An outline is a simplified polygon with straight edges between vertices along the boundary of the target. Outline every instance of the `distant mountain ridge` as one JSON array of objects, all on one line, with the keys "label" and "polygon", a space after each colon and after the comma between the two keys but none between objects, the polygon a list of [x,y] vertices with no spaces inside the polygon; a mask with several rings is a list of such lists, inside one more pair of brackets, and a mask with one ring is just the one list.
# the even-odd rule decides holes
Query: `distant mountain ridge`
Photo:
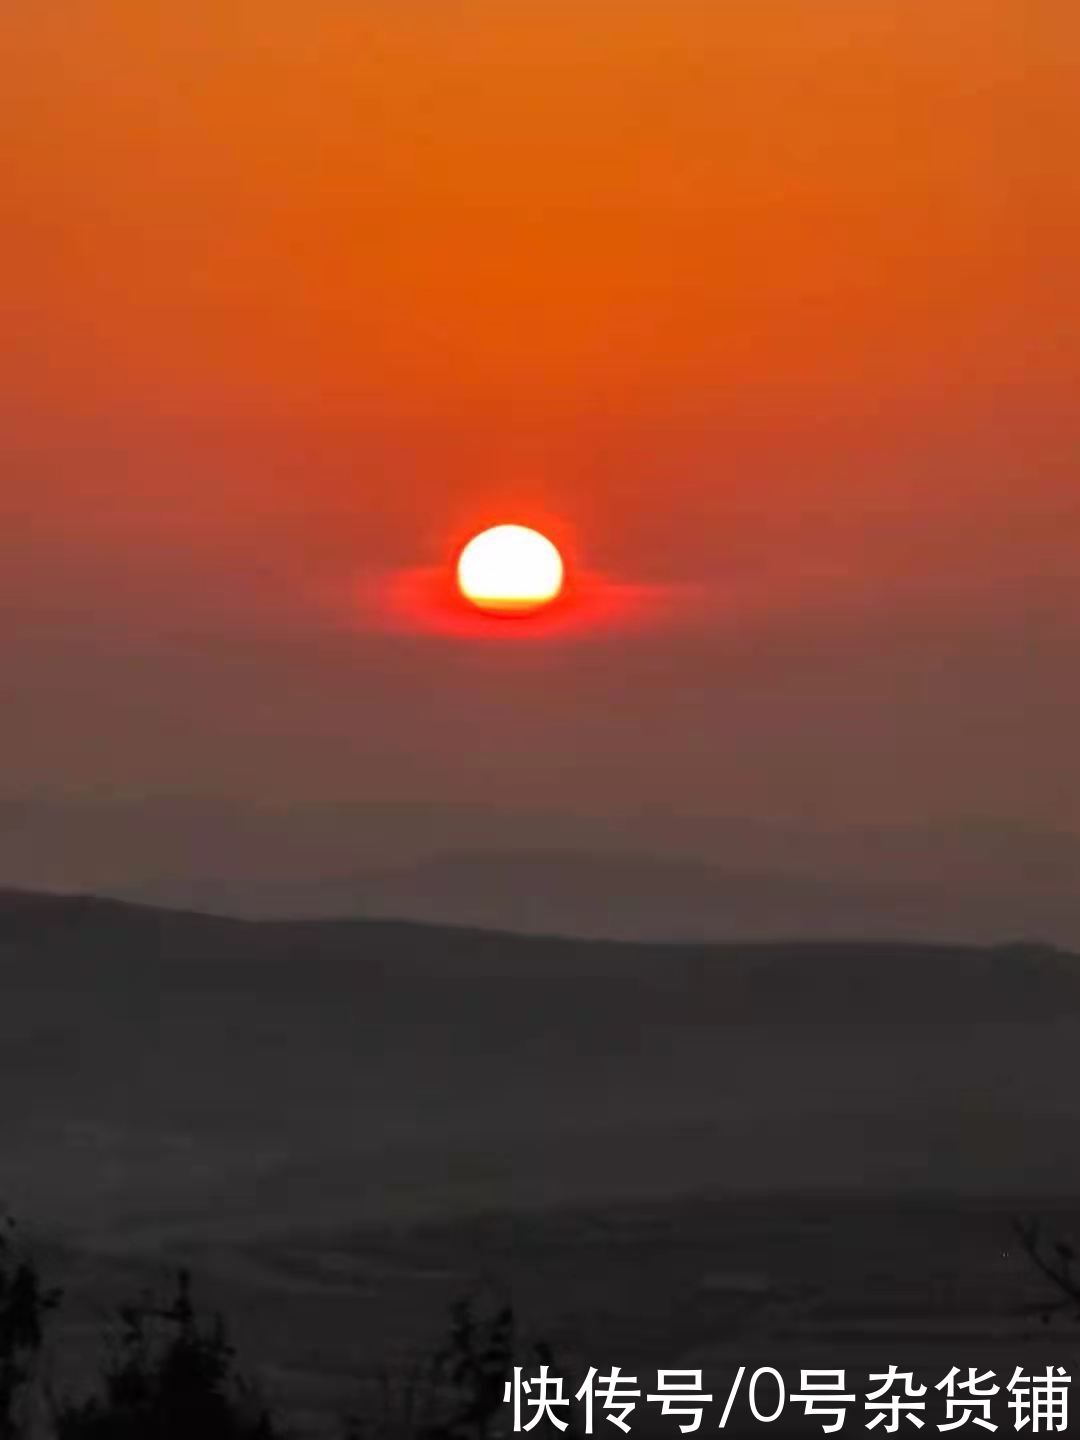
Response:
[{"label": "distant mountain ridge", "polygon": [[0,800],[0,873],[22,888],[106,893],[161,906],[259,918],[324,917],[347,914],[613,939],[731,941],[808,935],[994,943],[1027,938],[1080,948],[1080,837],[1064,832],[988,823],[838,829],[648,814],[599,819],[445,806],[313,805],[291,809],[150,799],[139,801]]}]

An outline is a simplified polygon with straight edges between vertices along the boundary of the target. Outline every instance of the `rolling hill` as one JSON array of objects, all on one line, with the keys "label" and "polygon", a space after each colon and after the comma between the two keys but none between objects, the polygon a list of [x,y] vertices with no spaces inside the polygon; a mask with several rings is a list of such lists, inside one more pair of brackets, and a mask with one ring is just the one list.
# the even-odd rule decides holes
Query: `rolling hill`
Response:
[{"label": "rolling hill", "polygon": [[735,1192],[831,1187],[1043,1190],[1080,1184],[1080,1163],[1061,1138],[1079,1118],[1080,960],[1051,948],[818,943],[721,946],[613,944],[370,921],[246,922],[96,899],[7,892],[0,896],[0,1107],[6,1140],[0,1168],[0,1192],[18,1210],[98,1233],[172,1225],[249,1230],[365,1214],[376,1216],[711,1188]]}]

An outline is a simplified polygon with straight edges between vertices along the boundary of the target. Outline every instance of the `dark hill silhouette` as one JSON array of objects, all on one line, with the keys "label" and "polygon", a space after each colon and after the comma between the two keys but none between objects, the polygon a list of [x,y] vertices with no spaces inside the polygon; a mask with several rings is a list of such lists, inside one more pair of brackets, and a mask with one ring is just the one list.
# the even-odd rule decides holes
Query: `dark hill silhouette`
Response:
[{"label": "dark hill silhouette", "polygon": [[245,960],[267,967],[295,964],[297,985],[343,982],[359,987],[377,975],[384,986],[421,972],[435,984],[457,977],[498,982],[523,978],[570,980],[584,994],[594,980],[647,983],[654,995],[692,993],[711,1021],[770,1024],[780,1020],[847,1019],[854,1023],[905,1018],[1054,1019],[1080,1012],[1080,958],[1044,943],[1019,941],[992,947],[863,941],[762,942],[722,945],[605,941],[372,919],[250,921],[148,906],[97,897],[0,890],[0,952],[12,963],[95,959],[100,980],[116,965],[182,962],[195,969],[216,966],[220,983],[253,981],[249,971],[229,972],[228,965]]},{"label": "dark hill silhouette", "polygon": [[0,1191],[20,1212],[108,1228],[205,1217],[241,1228],[356,1212],[496,1203],[655,1188],[895,1185],[924,1170],[934,1185],[1007,1189],[1080,1181],[1060,1155],[1059,1128],[1080,1118],[1073,1073],[1080,1028],[1080,959],[1049,947],[815,943],[708,946],[589,942],[373,921],[244,922],[81,897],[0,894],[0,1116],[7,1142],[0,1160]]},{"label": "dark hill silhouette", "polygon": [[[804,1323],[851,1346],[851,1313],[879,1319],[883,1262],[890,1304],[905,1323],[938,1324],[936,1277],[961,1248],[971,1276],[1009,1244],[1006,1216],[1078,1192],[1080,1163],[1067,1139],[1080,1121],[1080,957],[1037,944],[970,946],[828,941],[758,945],[621,944],[352,919],[258,923],[95,898],[0,891],[0,1198],[48,1237],[57,1274],[72,1297],[73,1337],[87,1308],[182,1259],[237,1311],[247,1353],[277,1357],[281,1390],[312,1414],[336,1409],[359,1352],[385,1335],[414,1336],[466,1276],[506,1275],[550,1315],[595,1316],[594,1336],[628,1335],[655,1364],[681,1358],[680,1338],[717,1344],[716,1318],[761,1303],[784,1329]],[[994,1274],[964,1304],[978,1317],[998,1303]],[[803,1296],[818,1295],[808,1321]]]}]

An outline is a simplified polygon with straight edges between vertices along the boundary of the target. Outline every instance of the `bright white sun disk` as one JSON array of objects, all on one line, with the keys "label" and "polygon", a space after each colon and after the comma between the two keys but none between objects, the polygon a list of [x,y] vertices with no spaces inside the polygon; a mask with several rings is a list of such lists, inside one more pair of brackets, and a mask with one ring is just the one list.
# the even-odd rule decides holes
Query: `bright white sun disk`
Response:
[{"label": "bright white sun disk", "polygon": [[484,531],[473,538],[464,548],[458,560],[457,577],[462,596],[480,609],[500,613],[520,613],[538,610],[554,601],[562,591],[565,577],[564,563],[556,546],[540,532],[524,526],[505,524]]}]

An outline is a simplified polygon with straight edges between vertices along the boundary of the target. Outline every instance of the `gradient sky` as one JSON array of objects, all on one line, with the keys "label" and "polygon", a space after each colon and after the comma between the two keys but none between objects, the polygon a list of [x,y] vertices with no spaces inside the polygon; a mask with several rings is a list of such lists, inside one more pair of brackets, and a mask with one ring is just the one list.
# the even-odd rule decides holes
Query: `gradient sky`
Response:
[{"label": "gradient sky", "polygon": [[[0,790],[461,801],[607,812],[633,807],[830,820],[989,816],[1080,826],[1080,418],[1079,8],[1070,0],[190,0],[36,0],[6,7],[0,34],[0,247],[0,646]],[[453,537],[484,518],[553,519],[621,602],[599,622],[519,643],[448,634],[398,613],[386,601],[400,575],[440,562]]]}]

